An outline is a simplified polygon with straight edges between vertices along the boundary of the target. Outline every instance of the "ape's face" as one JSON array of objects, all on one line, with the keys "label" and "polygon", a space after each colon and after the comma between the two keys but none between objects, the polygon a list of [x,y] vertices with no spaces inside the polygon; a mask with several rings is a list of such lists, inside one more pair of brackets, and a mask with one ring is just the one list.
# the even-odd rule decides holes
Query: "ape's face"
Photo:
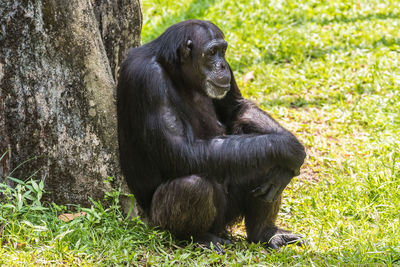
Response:
[{"label": "ape's face", "polygon": [[225,59],[225,52],[227,48],[227,42],[221,38],[204,38],[204,36],[195,41],[189,40],[185,46],[182,56],[183,56],[183,71],[184,79],[190,80],[189,83],[193,84],[211,98],[219,99],[223,98],[230,89],[231,75],[230,68]]},{"label": "ape's face", "polygon": [[200,59],[198,60],[199,64],[199,70],[203,77],[202,88],[207,95],[211,98],[222,99],[230,89],[231,74],[230,71],[229,66],[225,59],[225,53],[227,46],[227,42],[222,39],[214,39],[205,44],[201,52]]}]

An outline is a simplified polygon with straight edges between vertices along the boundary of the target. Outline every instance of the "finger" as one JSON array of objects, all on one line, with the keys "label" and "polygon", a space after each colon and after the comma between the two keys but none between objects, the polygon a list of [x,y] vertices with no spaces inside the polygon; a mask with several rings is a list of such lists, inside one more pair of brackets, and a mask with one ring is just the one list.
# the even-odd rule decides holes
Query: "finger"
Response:
[{"label": "finger", "polygon": [[308,244],[307,240],[303,239],[299,241],[295,244],[301,247],[303,247],[303,248],[308,246]]},{"label": "finger", "polygon": [[261,188],[260,186],[256,188],[251,191],[252,194],[256,194],[260,192]]},{"label": "finger", "polygon": [[222,248],[221,244],[217,243],[216,244],[212,243],[211,243],[213,246],[213,248],[218,254],[223,255],[225,254],[225,250]]},{"label": "finger", "polygon": [[282,185],[276,193],[273,199],[273,201],[276,201],[282,193],[283,191],[286,187],[286,185],[284,186]]},{"label": "finger", "polygon": [[278,245],[275,244],[271,242],[270,241],[267,245],[267,247],[273,250],[278,250],[279,249]]},{"label": "finger", "polygon": [[257,191],[252,194],[256,197],[258,197],[265,194],[265,193],[269,191],[269,190],[272,185],[273,184],[267,183],[257,188]]},{"label": "finger", "polygon": [[264,197],[263,195],[263,199],[268,202],[274,201],[273,200],[276,194],[280,188],[281,187],[275,186],[277,185],[272,185],[268,192]]}]

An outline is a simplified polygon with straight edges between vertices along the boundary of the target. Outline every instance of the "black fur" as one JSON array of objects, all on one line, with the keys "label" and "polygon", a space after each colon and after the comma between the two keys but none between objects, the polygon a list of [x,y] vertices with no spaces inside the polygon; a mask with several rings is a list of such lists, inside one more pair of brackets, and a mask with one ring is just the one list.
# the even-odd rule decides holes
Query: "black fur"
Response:
[{"label": "black fur", "polygon": [[[222,242],[217,235],[224,231],[227,224],[244,215],[249,240],[255,242],[265,242],[273,248],[286,244],[300,237],[275,227],[275,221],[280,205],[280,194],[302,165],[305,157],[304,148],[296,138],[257,106],[242,97],[231,70],[224,57],[226,43],[222,32],[211,22],[192,20],[173,25],[154,41],[131,50],[121,69],[117,92],[118,128],[121,167],[126,179],[138,202],[153,223],[169,230],[178,237],[186,239],[192,236],[201,243]],[[204,54],[206,48],[211,51],[209,56]],[[209,80],[219,86],[210,86]],[[224,91],[225,82],[229,91]],[[278,233],[279,238],[271,238]]]}]

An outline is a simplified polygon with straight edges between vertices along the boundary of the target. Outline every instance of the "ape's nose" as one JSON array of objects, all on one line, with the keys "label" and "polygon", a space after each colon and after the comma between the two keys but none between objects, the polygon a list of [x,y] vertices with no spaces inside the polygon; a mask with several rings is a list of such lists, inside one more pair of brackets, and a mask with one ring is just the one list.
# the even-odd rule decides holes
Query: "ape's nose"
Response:
[{"label": "ape's nose", "polygon": [[218,65],[216,66],[218,70],[222,70],[226,69],[226,63],[222,61],[220,61],[216,64]]}]

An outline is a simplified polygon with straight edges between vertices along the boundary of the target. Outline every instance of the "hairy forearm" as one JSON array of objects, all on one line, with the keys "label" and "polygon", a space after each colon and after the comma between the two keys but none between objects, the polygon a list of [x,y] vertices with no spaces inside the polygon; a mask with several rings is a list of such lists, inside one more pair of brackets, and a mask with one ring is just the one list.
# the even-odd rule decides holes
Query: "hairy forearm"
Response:
[{"label": "hairy forearm", "polygon": [[258,133],[265,134],[276,133],[280,134],[289,132],[284,128],[268,114],[262,110],[250,101],[246,99],[242,99],[240,102],[240,106],[237,112],[235,120],[233,124],[232,131],[234,134],[247,133]]},{"label": "hairy forearm", "polygon": [[291,142],[287,140],[291,136],[272,134],[266,135],[236,135],[219,137],[209,140],[197,140],[192,143],[188,143],[176,140],[168,144],[164,142],[164,147],[157,156],[164,167],[165,171],[174,172],[168,174],[177,177],[192,174],[214,174],[212,175],[225,174],[230,172],[237,177],[244,177],[247,175],[236,175],[240,173],[246,174],[249,172],[264,173],[281,161],[281,163],[295,165],[301,164],[293,160],[302,148],[301,145],[294,149],[292,146],[286,146]]}]

